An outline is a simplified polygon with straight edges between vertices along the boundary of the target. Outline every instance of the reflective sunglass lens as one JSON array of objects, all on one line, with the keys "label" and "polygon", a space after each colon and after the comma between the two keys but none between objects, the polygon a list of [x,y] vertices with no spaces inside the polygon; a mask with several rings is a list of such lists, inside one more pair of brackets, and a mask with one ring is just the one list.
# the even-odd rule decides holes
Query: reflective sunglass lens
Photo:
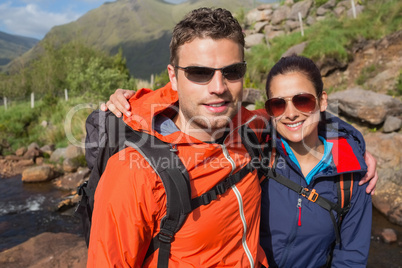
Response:
[{"label": "reflective sunglass lens", "polygon": [[215,70],[205,67],[188,67],[185,71],[186,77],[191,81],[200,83],[209,81],[213,77]]},{"label": "reflective sunglass lens", "polygon": [[241,79],[245,75],[246,69],[246,62],[241,62],[243,63],[238,63],[228,66],[221,68],[214,68],[195,66],[190,66],[186,67],[174,66],[177,68],[184,70],[186,78],[192,81],[198,83],[205,83],[210,81],[213,77],[216,71],[221,71],[224,78],[232,81]]},{"label": "reflective sunglass lens", "polygon": [[278,98],[275,98],[268,100],[267,105],[268,103],[268,112],[273,116],[278,116],[284,113],[286,108],[286,101],[283,99]]},{"label": "reflective sunglass lens", "polygon": [[300,95],[295,95],[292,99],[293,104],[295,107],[297,109],[302,112],[308,113],[313,112],[316,106],[316,100],[314,96],[310,94],[298,94]]},{"label": "reflective sunglass lens", "polygon": [[[306,113],[310,113],[314,111],[316,107],[316,98],[315,96],[311,94],[306,93],[304,94],[300,94],[296,95],[291,98],[293,104],[295,108],[301,112]],[[287,102],[284,98],[271,98],[273,99],[269,99],[266,103],[266,109],[271,116],[273,116],[277,117],[281,115],[285,112],[286,108]],[[288,99],[290,98],[285,98]]]},{"label": "reflective sunglass lens", "polygon": [[241,79],[244,75],[246,71],[246,65],[243,63],[238,63],[226,67],[222,69],[223,76],[228,80],[237,80]]}]

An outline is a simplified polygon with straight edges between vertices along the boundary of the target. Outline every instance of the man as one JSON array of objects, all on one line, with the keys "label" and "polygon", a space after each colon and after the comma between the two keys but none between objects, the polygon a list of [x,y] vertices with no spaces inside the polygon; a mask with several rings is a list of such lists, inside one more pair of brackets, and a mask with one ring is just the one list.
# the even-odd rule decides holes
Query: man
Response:
[{"label": "man", "polygon": [[[246,70],[244,59],[244,38],[241,27],[228,10],[201,8],[188,14],[174,29],[170,48],[171,56],[168,68],[170,83],[158,91],[140,90],[130,101],[133,116],[125,118],[125,122],[133,129],[151,134],[172,146],[186,167],[190,177],[191,194],[193,198],[199,196],[224,179],[242,168],[250,159],[240,140],[237,129],[245,123],[253,129],[264,129],[264,122],[245,109],[241,108],[243,77]],[[135,149],[129,147],[110,158],[96,191],[88,258],[88,267],[156,267],[158,260],[158,251],[145,258],[151,240],[159,233],[160,223],[166,212],[166,194],[160,178]],[[216,200],[191,212],[181,229],[177,232],[171,245],[168,267],[254,267],[267,266],[265,255],[259,244],[260,206],[260,188],[257,174],[254,170]]]},{"label": "man", "polygon": [[[115,113],[119,114],[114,104],[127,115],[127,109],[132,111],[124,120],[134,129],[150,133],[164,141],[172,144],[189,171],[191,180],[192,198],[200,195],[232,173],[238,170],[249,160],[246,150],[240,145],[236,129],[246,122],[255,130],[264,126],[259,118],[253,120],[250,111],[240,108],[242,93],[242,79],[245,69],[243,50],[244,42],[240,27],[227,10],[198,9],[189,14],[174,30],[171,45],[171,58],[168,70],[171,83],[156,91],[140,90],[130,101],[130,107],[124,108],[125,99],[132,96],[132,92],[119,90],[112,96],[108,106]],[[157,252],[145,259],[150,240],[157,234],[161,219],[166,213],[166,198],[160,180],[148,166],[138,167],[141,158],[135,150],[129,148],[124,151],[125,159],[135,159],[134,163],[126,160],[118,162],[118,155],[111,158],[97,190],[88,262],[88,267],[119,266],[128,267],[137,266],[154,267],[157,262]],[[246,177],[218,200],[191,213],[184,225],[176,235],[172,246],[169,266],[207,267],[213,266],[248,267],[266,265],[265,258],[258,245],[260,206],[260,191],[256,173]],[[373,190],[377,178],[373,168],[367,178],[375,177],[366,190]]]}]

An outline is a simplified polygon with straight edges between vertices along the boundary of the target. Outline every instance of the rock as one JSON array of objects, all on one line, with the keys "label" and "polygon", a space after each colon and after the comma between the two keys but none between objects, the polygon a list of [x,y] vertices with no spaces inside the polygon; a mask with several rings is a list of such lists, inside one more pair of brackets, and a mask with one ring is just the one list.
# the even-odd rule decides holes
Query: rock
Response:
[{"label": "rock", "polygon": [[68,172],[73,172],[77,171],[77,170],[79,166],[78,162],[73,159],[68,158],[63,161],[63,171]]},{"label": "rock", "polygon": [[62,268],[66,267],[85,268],[87,259],[87,250],[84,238],[77,235],[65,233],[43,233],[35,237],[34,237],[23,243],[10,249],[0,252],[0,267],[17,268],[21,267],[40,268]]},{"label": "rock", "polygon": [[333,11],[338,18],[340,17],[345,13],[346,9],[344,6],[338,6],[340,7],[336,7]]},{"label": "rock", "polygon": [[299,55],[303,53],[304,50],[308,43],[309,42],[303,42],[301,43],[296,45],[288,49],[281,57],[285,57],[289,56],[293,54]]},{"label": "rock", "polygon": [[54,151],[53,152],[51,155],[50,159],[48,159],[52,162],[55,162],[56,163],[60,161],[60,159],[65,159],[66,148],[59,148]]},{"label": "rock", "polygon": [[264,42],[265,35],[261,33],[257,33],[245,37],[245,47],[248,48],[249,48],[256,45],[260,44]]},{"label": "rock", "polygon": [[90,172],[89,168],[83,167],[85,168],[79,168],[79,170],[75,173],[66,174],[63,176],[58,178],[51,182],[57,187],[55,188],[57,188],[61,190],[76,190],[88,177],[90,173]]},{"label": "rock", "polygon": [[284,27],[287,32],[291,32],[295,30],[300,28],[300,25],[299,21],[297,21],[287,20]]},{"label": "rock", "polygon": [[347,67],[347,63],[345,62],[340,61],[336,58],[324,58],[326,59],[316,61],[316,64],[320,70],[320,72],[322,76],[326,76],[330,73],[334,72],[336,70],[344,69]]},{"label": "rock", "polygon": [[48,154],[50,156],[53,152],[55,150],[55,146],[53,145],[45,145],[39,149],[44,153]]},{"label": "rock", "polygon": [[66,148],[65,157],[63,158],[68,158],[72,159],[81,156],[85,155],[84,154],[83,148],[78,147],[74,145],[70,145]]},{"label": "rock", "polygon": [[300,1],[294,4],[291,9],[287,17],[287,19],[292,20],[299,20],[298,14],[300,11],[302,19],[306,18],[313,3],[313,0],[306,0],[304,1]]},{"label": "rock", "polygon": [[383,127],[383,132],[386,133],[397,131],[401,128],[402,124],[402,120],[397,117],[392,116],[388,116],[385,121]]},{"label": "rock", "polygon": [[395,99],[390,96],[377,93],[356,87],[343,91],[336,92],[329,95],[329,110],[335,113],[341,112],[349,116],[356,118],[374,125],[378,125],[384,122],[387,115],[397,115],[402,114],[402,104],[399,100]]},{"label": "rock", "polygon": [[275,25],[278,24],[279,24],[287,18],[291,10],[289,6],[283,5],[274,11],[271,20],[271,24]]},{"label": "rock", "polygon": [[[358,5],[355,6],[356,12],[356,16],[357,16],[363,12],[364,10],[364,6]],[[353,18],[353,10],[352,8],[347,11],[347,16],[351,18]]]},{"label": "rock", "polygon": [[23,155],[24,159],[34,159],[34,161],[37,157],[42,156],[42,152],[38,149],[40,148],[33,147],[29,148],[28,148],[27,152]]},{"label": "rock", "polygon": [[372,197],[372,201],[375,208],[387,217],[389,221],[402,226],[402,197],[400,193],[402,192],[402,169],[400,168],[402,165],[402,151],[399,149],[402,148],[402,134],[396,133],[386,134],[379,132],[374,133],[370,133],[364,136],[366,143],[366,149],[377,159],[377,169],[379,178],[376,187],[375,193]]},{"label": "rock", "polygon": [[27,148],[26,147],[22,147],[20,148],[15,151],[15,155],[19,157],[23,156],[27,151]]},{"label": "rock", "polygon": [[34,166],[36,167],[32,167],[25,169],[22,173],[22,181],[25,182],[41,182],[48,181],[54,178],[56,174],[52,167],[50,166]]},{"label": "rock", "polygon": [[382,230],[381,235],[382,240],[386,243],[389,244],[397,241],[397,235],[395,230],[390,228],[386,228]]},{"label": "rock", "polygon": [[319,7],[321,7],[327,9],[332,9],[336,6],[336,2],[338,1],[335,0],[330,0],[328,1],[324,4]]},{"label": "rock", "polygon": [[317,16],[323,16],[328,12],[330,12],[330,10],[326,8],[322,7],[319,7],[316,12]]},{"label": "rock", "polygon": [[28,145],[27,149],[28,151],[32,149],[37,149],[38,151],[40,147],[39,146],[36,142],[31,143],[30,145]]},{"label": "rock", "polygon": [[[398,76],[399,71],[396,69],[388,69],[383,71],[378,74],[373,78],[366,81],[366,85],[370,88],[370,90],[376,91],[380,91],[384,88],[391,88],[395,86],[393,84],[395,80],[395,77],[399,77]],[[375,54],[375,50],[373,47],[373,54]],[[365,51],[366,53],[369,51]]]},{"label": "rock", "polygon": [[262,33],[265,27],[265,26],[269,25],[268,22],[257,22],[254,27],[256,33]]}]

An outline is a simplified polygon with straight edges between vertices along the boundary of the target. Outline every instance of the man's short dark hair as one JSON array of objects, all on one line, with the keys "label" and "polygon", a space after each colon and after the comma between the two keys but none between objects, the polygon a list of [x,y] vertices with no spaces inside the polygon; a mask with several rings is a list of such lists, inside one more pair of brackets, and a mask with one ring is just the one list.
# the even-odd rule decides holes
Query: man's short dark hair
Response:
[{"label": "man's short dark hair", "polygon": [[232,15],[230,11],[220,8],[213,9],[204,7],[192,11],[184,17],[184,19],[177,24],[174,28],[170,45],[170,63],[173,65],[178,65],[178,50],[180,46],[197,38],[211,38],[215,40],[227,38],[232,40],[237,43],[243,48],[242,51],[244,54],[244,49],[245,43],[244,38],[244,34],[240,25],[236,19]]}]

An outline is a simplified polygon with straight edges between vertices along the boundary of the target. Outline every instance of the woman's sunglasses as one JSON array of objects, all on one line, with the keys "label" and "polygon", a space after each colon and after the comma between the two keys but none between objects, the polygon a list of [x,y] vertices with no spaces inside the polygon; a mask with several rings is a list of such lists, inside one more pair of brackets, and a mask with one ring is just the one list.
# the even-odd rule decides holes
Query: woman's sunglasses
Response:
[{"label": "woman's sunglasses", "polygon": [[265,107],[268,113],[272,116],[277,117],[281,115],[286,111],[287,101],[291,100],[295,108],[299,111],[303,113],[309,113],[313,112],[316,108],[317,103],[316,101],[317,97],[311,94],[307,93],[302,93],[290,97],[282,98],[271,98],[265,103]]},{"label": "woman's sunglasses", "polygon": [[175,68],[179,69],[184,70],[186,78],[191,81],[197,83],[207,83],[212,79],[214,75],[217,70],[221,71],[224,78],[230,81],[240,80],[245,75],[246,69],[246,62],[240,62],[242,63],[237,63],[227,66],[220,68],[215,68],[195,66],[181,67],[176,65]]}]

